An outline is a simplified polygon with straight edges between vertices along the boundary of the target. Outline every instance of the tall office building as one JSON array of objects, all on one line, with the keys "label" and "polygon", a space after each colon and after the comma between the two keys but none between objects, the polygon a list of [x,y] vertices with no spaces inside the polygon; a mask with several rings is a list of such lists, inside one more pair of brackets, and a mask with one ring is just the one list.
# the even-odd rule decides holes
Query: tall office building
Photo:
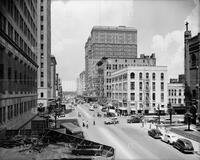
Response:
[{"label": "tall office building", "polygon": [[88,39],[85,45],[85,57],[86,85],[86,89],[88,96],[96,96],[95,91],[95,89],[97,81],[97,74],[95,68],[96,63],[103,57],[108,57],[129,58],[136,58],[137,56],[137,30],[134,28],[122,26],[117,27],[101,26],[94,26],[92,29],[91,34]]},{"label": "tall office building", "polygon": [[29,121],[36,115],[32,113],[32,109],[36,108],[37,102],[37,55],[36,49],[37,43],[37,1],[33,0],[25,1],[27,0],[14,1],[16,0],[1,0],[0,3],[0,127],[5,126],[9,129],[18,129],[24,126]]},{"label": "tall office building", "polygon": [[44,107],[46,108],[49,104],[48,100],[51,96],[51,77],[50,79],[51,71],[50,67],[51,63],[51,1],[49,0],[38,0],[38,7],[37,11],[38,15],[38,25],[37,23],[38,28],[37,32],[38,38],[38,47],[37,49],[38,53],[38,57],[37,61],[39,66],[38,69],[38,107]]},{"label": "tall office building", "polygon": [[79,77],[77,79],[77,95],[79,95],[83,96],[84,95],[86,90],[85,89],[85,71],[82,71],[79,75]]}]

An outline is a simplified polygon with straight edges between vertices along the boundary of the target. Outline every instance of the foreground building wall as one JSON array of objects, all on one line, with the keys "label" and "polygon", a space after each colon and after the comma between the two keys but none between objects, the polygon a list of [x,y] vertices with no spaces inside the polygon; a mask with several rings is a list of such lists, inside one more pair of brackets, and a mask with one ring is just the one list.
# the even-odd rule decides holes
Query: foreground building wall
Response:
[{"label": "foreground building wall", "polygon": [[27,122],[35,115],[33,111],[35,110],[37,102],[37,54],[36,50],[37,42],[37,2],[33,0],[25,1],[5,1],[0,0],[0,5],[0,129],[3,124],[10,129],[17,129],[23,126]]},{"label": "foreground building wall", "polygon": [[56,98],[56,66],[57,64],[56,59],[52,54],[51,57],[51,94],[50,99],[55,100]]},{"label": "foreground building wall", "polygon": [[167,67],[165,66],[129,66],[129,67],[119,70],[115,72],[111,73],[112,83],[112,101],[118,103],[118,109],[125,110],[129,113],[132,111],[132,112],[139,113],[143,112],[144,113],[155,113],[159,109],[163,112],[167,112],[167,101],[168,103],[167,96]]}]

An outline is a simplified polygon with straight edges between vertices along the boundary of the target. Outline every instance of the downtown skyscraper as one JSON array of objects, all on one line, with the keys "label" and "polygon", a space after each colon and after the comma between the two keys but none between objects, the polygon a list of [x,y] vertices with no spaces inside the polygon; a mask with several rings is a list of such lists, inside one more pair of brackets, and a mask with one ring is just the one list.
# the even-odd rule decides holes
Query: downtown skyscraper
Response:
[{"label": "downtown skyscraper", "polygon": [[88,39],[85,45],[85,72],[86,88],[86,92],[88,96],[96,96],[95,90],[97,83],[97,75],[95,67],[97,62],[103,57],[107,57],[107,56],[111,57],[120,58],[136,58],[137,56],[137,31],[135,28],[122,26],[115,27],[107,26],[94,26],[92,29],[91,34]]}]

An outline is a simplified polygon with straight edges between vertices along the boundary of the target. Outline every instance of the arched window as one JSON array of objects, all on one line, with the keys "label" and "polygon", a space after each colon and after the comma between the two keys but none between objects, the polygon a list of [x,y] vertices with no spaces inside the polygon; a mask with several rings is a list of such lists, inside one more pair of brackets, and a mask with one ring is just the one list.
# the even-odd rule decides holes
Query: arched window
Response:
[{"label": "arched window", "polygon": [[132,79],[136,78],[135,77],[135,73],[133,72],[131,72],[130,77]]},{"label": "arched window", "polygon": [[195,54],[192,54],[191,57],[191,64],[192,66],[196,66],[196,58]]},{"label": "arched window", "polygon": [[139,79],[142,79],[142,73],[140,71],[139,75]]},{"label": "arched window", "polygon": [[44,93],[42,91],[40,94],[41,99],[42,98],[44,97]]},{"label": "arched window", "polygon": [[149,79],[149,73],[146,73],[146,79]]}]

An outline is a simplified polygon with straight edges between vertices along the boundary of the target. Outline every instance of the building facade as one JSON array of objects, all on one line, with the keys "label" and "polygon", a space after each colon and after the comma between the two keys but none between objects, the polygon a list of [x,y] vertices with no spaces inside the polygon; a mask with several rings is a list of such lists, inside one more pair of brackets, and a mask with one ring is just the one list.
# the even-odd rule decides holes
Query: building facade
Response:
[{"label": "building facade", "polygon": [[38,28],[37,32],[38,36],[38,46],[37,50],[38,52],[38,56],[37,61],[39,66],[38,69],[38,107],[44,107],[46,108],[49,104],[48,100],[50,99],[51,95],[51,65],[50,67],[51,63],[51,1],[47,0],[38,0],[38,7],[37,11],[38,15],[38,25],[37,23]]},{"label": "building facade", "polygon": [[186,111],[185,102],[185,98],[184,91],[185,87],[184,83],[181,83],[177,81],[178,82],[174,82],[170,81],[172,82],[168,83],[168,104],[171,104],[171,106],[176,113],[179,114],[184,114]]},{"label": "building facade", "polygon": [[[192,37],[191,33],[192,32],[188,30],[188,23],[186,23],[185,40],[185,70],[186,80],[185,84],[188,86],[189,86],[191,93],[192,104],[189,102],[189,105],[195,108],[191,108],[190,106],[191,112],[194,114],[195,118],[197,114],[197,120],[198,118],[200,122],[200,33],[199,33],[195,36]],[[188,97],[188,94],[186,97],[187,102],[188,101],[191,101]]]},{"label": "building facade", "polygon": [[133,112],[134,113],[154,113],[158,111],[159,109],[162,113],[167,111],[167,101],[168,103],[167,94],[167,67],[165,66],[128,66],[128,67],[111,73],[112,97],[111,97],[113,102],[117,103],[117,107],[119,111],[126,111],[129,113]]},{"label": "building facade", "polygon": [[156,66],[156,61],[155,54],[153,54],[150,56],[145,56],[143,53],[142,55],[141,53],[140,58],[127,58],[109,57],[104,57],[96,64],[96,68],[98,76],[98,81],[97,86],[95,90],[98,97],[100,103],[109,103],[111,100],[111,73],[114,71],[119,70],[125,68],[129,66]]},{"label": "building facade", "polygon": [[1,0],[0,3],[0,127],[5,126],[9,129],[18,129],[30,121],[30,119],[34,117],[35,114],[32,112],[35,110],[37,103],[37,50],[36,52],[37,44],[37,1],[33,0],[26,1],[24,0],[17,1],[11,0],[9,1],[5,0]]},{"label": "building facade", "polygon": [[77,79],[77,95],[83,96],[84,95],[85,95],[86,88],[85,85],[85,71],[84,71],[80,73],[78,78]]},{"label": "building facade", "polygon": [[92,29],[91,34],[87,41],[85,45],[85,60],[86,82],[86,87],[87,95],[90,96],[96,96],[95,89],[97,82],[97,74],[95,68],[96,63],[103,57],[108,57],[129,58],[136,58],[137,56],[137,30],[134,28],[122,26],[117,27],[95,26]]},{"label": "building facade", "polygon": [[56,100],[56,66],[57,64],[55,56],[51,55],[51,94],[50,99],[55,100]]}]

